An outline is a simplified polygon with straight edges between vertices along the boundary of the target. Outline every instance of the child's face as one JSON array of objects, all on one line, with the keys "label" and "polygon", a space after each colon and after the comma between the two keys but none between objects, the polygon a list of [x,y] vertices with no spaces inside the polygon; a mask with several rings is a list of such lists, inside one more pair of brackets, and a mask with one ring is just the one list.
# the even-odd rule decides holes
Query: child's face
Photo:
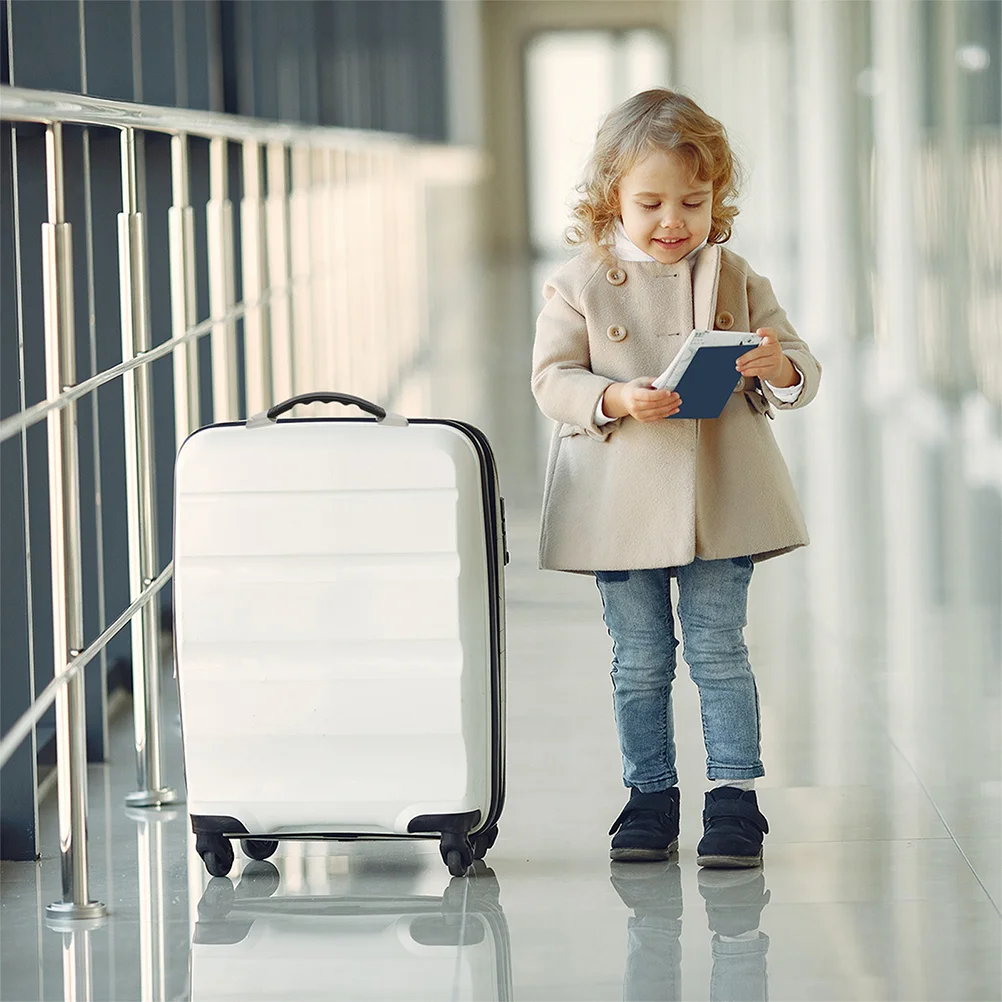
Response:
[{"label": "child's face", "polygon": [[621,180],[618,190],[621,216],[627,236],[640,249],[661,263],[674,264],[698,247],[708,236],[711,224],[712,184],[691,177],[685,164],[677,155],[658,151],[641,158]]}]

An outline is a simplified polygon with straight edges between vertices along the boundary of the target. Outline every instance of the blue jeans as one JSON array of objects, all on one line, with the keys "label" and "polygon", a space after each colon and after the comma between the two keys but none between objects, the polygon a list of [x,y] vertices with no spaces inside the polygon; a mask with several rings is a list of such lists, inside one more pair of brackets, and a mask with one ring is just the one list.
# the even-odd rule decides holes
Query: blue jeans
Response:
[{"label": "blue jeans", "polygon": [[[753,568],[751,557],[700,561],[675,568],[679,591],[678,612],[683,634],[685,657],[699,691],[708,779],[748,779],[765,775],[760,756],[760,725],[758,695],[742,633],[746,622],[747,591]],[[670,568],[595,573],[603,602],[605,622],[613,641],[612,675],[616,721],[623,761],[625,785],[652,793],[677,784],[671,688],[676,668],[676,649],[670,589]]]}]

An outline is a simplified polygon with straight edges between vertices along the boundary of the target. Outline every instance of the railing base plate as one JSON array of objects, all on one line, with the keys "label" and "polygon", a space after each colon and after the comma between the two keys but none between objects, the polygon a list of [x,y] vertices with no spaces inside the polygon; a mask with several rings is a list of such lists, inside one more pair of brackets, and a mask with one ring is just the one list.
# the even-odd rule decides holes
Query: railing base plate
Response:
[{"label": "railing base plate", "polygon": [[163,788],[156,790],[142,790],[128,794],[125,798],[126,805],[130,807],[158,807],[178,803],[182,800],[173,788]]},{"label": "railing base plate", "polygon": [[94,901],[81,904],[58,902],[50,904],[46,907],[47,926],[55,931],[80,931],[81,927],[78,923],[98,921],[99,925],[108,915],[108,910],[103,903]]},{"label": "railing base plate", "polygon": [[163,805],[161,809],[152,810],[147,807],[139,807],[125,806],[125,815],[131,820],[148,824],[161,824],[175,820],[181,815],[177,809],[170,809],[172,805]]}]

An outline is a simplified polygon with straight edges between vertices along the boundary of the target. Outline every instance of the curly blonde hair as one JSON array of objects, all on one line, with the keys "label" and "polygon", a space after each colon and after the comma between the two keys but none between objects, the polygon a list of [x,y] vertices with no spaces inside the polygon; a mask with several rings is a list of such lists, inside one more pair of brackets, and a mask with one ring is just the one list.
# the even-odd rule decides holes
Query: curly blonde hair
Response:
[{"label": "curly blonde hair", "polygon": [[734,219],[739,211],[735,203],[741,178],[741,169],[730,147],[724,127],[685,95],[660,87],[642,92],[622,103],[606,117],[599,128],[583,181],[576,189],[582,196],[571,212],[575,220],[564,233],[569,245],[589,244],[600,250],[612,241],[615,226],[620,217],[618,190],[621,180],[644,154],[656,151],[678,154],[689,169],[692,177],[713,187],[709,243],[724,243],[730,238]]}]

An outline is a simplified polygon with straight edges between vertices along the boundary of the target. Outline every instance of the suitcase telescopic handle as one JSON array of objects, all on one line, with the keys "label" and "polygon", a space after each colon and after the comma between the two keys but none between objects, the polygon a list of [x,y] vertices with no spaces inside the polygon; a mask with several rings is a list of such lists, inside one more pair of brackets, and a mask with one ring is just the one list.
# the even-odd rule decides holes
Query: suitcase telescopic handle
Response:
[{"label": "suitcase telescopic handle", "polygon": [[300,404],[319,403],[338,403],[348,406],[355,406],[376,417],[378,423],[396,426],[406,426],[408,421],[400,415],[387,411],[382,407],[368,400],[346,393],[318,391],[295,396],[273,406],[263,413],[255,415],[248,419],[247,427],[256,427],[275,422],[279,416]]}]

